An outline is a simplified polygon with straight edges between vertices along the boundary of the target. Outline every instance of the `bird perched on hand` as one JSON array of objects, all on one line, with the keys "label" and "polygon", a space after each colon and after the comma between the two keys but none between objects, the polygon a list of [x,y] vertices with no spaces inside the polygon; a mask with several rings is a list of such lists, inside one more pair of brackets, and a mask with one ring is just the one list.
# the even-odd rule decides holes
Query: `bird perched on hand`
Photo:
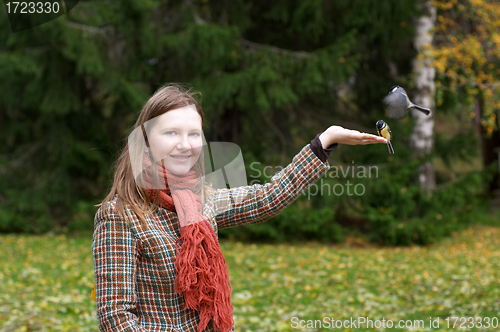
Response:
[{"label": "bird perched on hand", "polygon": [[389,117],[394,118],[400,118],[411,109],[416,109],[429,116],[431,110],[417,105],[411,102],[405,90],[401,87],[395,84],[390,90],[388,94],[383,101],[388,105],[388,109]]},{"label": "bird perched on hand", "polygon": [[388,148],[390,154],[394,154],[394,152],[391,141],[392,139],[392,135],[391,131],[389,127],[383,120],[379,120],[376,124],[377,130],[379,135],[383,137],[387,140],[387,144]]}]

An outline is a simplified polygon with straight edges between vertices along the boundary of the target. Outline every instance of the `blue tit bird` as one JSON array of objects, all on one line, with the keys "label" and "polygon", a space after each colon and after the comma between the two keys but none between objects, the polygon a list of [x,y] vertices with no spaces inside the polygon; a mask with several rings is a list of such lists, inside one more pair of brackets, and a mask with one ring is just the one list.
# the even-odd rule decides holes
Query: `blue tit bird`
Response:
[{"label": "blue tit bird", "polygon": [[389,126],[382,120],[378,120],[376,124],[377,130],[379,135],[387,140],[387,144],[388,148],[390,154],[394,154],[394,152],[391,141],[392,139],[392,133]]},{"label": "blue tit bird", "polygon": [[429,115],[431,110],[417,105],[411,102],[405,90],[401,87],[395,84],[390,90],[388,94],[383,101],[387,104],[389,117],[394,118],[399,118],[406,114],[410,109],[414,109],[418,110],[427,115]]}]

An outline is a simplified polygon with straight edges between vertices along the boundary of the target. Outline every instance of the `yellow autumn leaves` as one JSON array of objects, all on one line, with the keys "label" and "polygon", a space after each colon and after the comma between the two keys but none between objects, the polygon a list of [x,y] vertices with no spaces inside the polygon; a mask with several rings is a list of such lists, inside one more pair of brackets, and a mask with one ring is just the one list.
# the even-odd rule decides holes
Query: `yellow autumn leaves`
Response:
[{"label": "yellow autumn leaves", "polygon": [[[426,319],[430,317],[464,314],[481,317],[500,315],[500,279],[500,228],[478,227],[469,229],[439,244],[427,247],[384,248],[364,242],[355,247],[309,243],[292,245],[247,244],[221,241],[221,246],[227,262],[233,289],[232,298],[237,331],[293,331],[289,320],[294,316],[306,319],[364,317],[400,319]],[[90,287],[94,278],[91,247],[92,236],[79,238],[13,235],[0,235],[0,249],[5,258],[0,263],[0,283],[4,286],[0,295],[0,327],[10,331],[34,330],[65,331],[96,331],[97,325],[95,290]]]},{"label": "yellow autumn leaves", "polygon": [[91,293],[91,298],[92,298],[94,302],[96,302],[96,298],[95,287],[95,282],[92,290]]},{"label": "yellow autumn leaves", "polygon": [[[467,94],[467,103],[472,104],[478,96],[482,97],[484,110],[481,122],[489,136],[498,125],[495,115],[495,111],[500,108],[500,68],[498,64],[500,60],[500,7],[496,1],[486,0],[470,0],[466,1],[450,0],[434,0],[434,4],[438,10],[438,15],[434,30],[435,42],[427,54],[433,66],[440,75],[444,75],[449,83],[446,87],[438,85],[437,90],[444,89]],[[442,94],[437,93],[437,104],[442,105]]]}]

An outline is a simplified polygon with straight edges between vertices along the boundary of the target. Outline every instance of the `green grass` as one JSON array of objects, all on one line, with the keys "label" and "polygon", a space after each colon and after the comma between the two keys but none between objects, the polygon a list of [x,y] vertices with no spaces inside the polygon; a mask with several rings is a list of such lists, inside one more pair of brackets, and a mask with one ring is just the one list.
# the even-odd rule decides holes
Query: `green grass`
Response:
[{"label": "green grass", "polygon": [[[319,329],[295,329],[291,328],[293,316],[301,320],[322,320],[325,316],[344,320],[363,316],[373,320],[423,320],[427,329],[414,329],[409,331],[450,331],[459,329],[446,328],[445,318],[449,316],[468,317],[500,317],[500,227],[478,226],[455,235],[439,244],[427,247],[383,248],[357,241],[357,245],[328,245],[311,243],[300,245],[260,245],[226,242],[221,245],[229,267],[233,291],[234,314],[237,331],[315,331]],[[0,264],[0,331],[98,331],[95,304],[90,297],[93,279],[92,238],[91,234],[79,237],[0,235],[0,251],[4,257]],[[440,318],[440,328],[429,329],[429,317]],[[358,326],[351,331],[369,331]],[[387,329],[396,332],[402,329]]]}]

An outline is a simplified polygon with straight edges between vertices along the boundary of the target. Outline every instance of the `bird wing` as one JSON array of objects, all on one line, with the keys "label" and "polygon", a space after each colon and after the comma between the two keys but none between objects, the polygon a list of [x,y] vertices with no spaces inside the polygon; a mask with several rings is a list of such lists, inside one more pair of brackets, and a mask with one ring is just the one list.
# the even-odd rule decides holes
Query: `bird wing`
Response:
[{"label": "bird wing", "polygon": [[383,99],[384,103],[388,106],[387,108],[389,117],[394,118],[399,118],[403,116],[407,111],[407,103],[406,96],[401,93],[397,91],[396,92],[390,93]]},{"label": "bird wing", "polygon": [[389,133],[390,138],[389,141],[393,140],[392,139],[392,133],[389,126],[386,124],[388,133]]}]

